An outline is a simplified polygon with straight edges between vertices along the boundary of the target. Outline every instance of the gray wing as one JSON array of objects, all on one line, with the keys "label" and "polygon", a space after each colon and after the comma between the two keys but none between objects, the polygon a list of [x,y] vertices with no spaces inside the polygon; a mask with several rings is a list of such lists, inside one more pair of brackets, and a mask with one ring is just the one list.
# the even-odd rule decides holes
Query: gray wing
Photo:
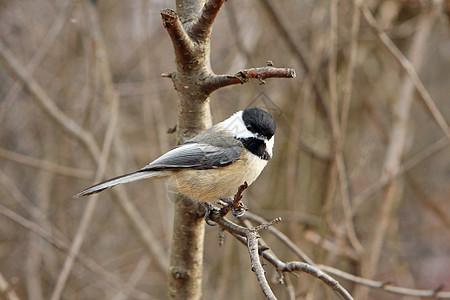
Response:
[{"label": "gray wing", "polygon": [[224,167],[236,161],[240,157],[243,147],[237,144],[227,147],[214,146],[206,144],[188,142],[181,145],[166,153],[139,171],[146,171],[170,169],[181,169],[185,168],[198,169],[209,169],[213,168]]}]

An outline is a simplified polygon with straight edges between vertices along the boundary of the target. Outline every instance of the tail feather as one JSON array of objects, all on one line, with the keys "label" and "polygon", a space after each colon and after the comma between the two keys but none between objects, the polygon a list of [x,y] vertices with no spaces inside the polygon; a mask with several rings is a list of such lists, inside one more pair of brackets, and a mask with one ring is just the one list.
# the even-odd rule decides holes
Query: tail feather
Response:
[{"label": "tail feather", "polygon": [[135,172],[115,177],[105,181],[92,186],[83,190],[77,194],[72,197],[77,198],[97,193],[109,188],[114,187],[115,185],[132,182],[148,178],[155,177],[161,177],[165,176],[163,172],[155,171],[137,171]]}]

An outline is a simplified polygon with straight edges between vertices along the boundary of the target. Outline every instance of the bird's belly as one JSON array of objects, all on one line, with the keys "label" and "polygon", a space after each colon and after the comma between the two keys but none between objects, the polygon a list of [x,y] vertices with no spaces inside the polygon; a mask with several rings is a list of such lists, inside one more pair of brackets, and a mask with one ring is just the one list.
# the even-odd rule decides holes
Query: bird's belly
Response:
[{"label": "bird's belly", "polygon": [[266,165],[267,161],[263,160],[256,156],[250,153],[244,153],[241,159],[230,165],[225,167],[205,170],[181,170],[173,173],[169,178],[168,182],[171,187],[177,191],[190,197],[200,201],[216,202],[221,198],[232,198],[237,191],[238,187],[246,181],[249,185],[254,182]]}]

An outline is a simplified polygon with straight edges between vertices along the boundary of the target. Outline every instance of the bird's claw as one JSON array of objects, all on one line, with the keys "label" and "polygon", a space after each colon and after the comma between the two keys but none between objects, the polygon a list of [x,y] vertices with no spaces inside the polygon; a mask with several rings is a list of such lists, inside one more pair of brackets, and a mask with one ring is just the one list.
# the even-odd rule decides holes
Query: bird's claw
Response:
[{"label": "bird's claw", "polygon": [[209,202],[204,202],[204,206],[206,211],[204,218],[205,221],[207,225],[211,226],[215,226],[218,224],[214,223],[211,223],[211,219],[210,218],[211,212],[220,210]]},{"label": "bird's claw", "polygon": [[238,204],[237,209],[234,204],[234,200],[229,198],[220,198],[221,202],[220,204],[224,206],[228,206],[231,207],[231,211],[233,215],[234,216],[238,218],[242,217],[248,209],[248,208],[244,203],[240,201]]}]

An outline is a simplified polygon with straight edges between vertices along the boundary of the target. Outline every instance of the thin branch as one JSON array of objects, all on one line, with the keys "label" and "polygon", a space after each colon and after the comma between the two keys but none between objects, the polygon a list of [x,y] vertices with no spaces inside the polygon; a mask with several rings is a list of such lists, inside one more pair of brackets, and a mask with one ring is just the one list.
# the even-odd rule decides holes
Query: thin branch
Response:
[{"label": "thin branch", "polygon": [[259,250],[257,238],[257,231],[249,230],[246,237],[247,239],[247,245],[250,257],[252,267],[251,267],[257,278],[259,284],[263,292],[267,299],[277,299],[274,294],[269,285],[265,276],[265,272],[262,266],[259,256]]},{"label": "thin branch", "polygon": [[214,21],[224,3],[227,1],[225,0],[207,0],[204,5],[195,23],[191,27],[189,31],[190,35],[195,38],[199,42],[204,41],[210,37]]},{"label": "thin branch", "polygon": [[[95,139],[92,134],[85,130],[58,108],[54,102],[43,89],[24,69],[10,51],[4,45],[0,40],[0,62],[6,66],[14,76],[21,80],[25,87],[29,92],[34,100],[41,106],[43,111],[49,115],[54,122],[72,137],[81,142],[94,162],[98,165],[100,154],[100,149]],[[166,258],[165,251],[157,244],[151,230],[138,210],[135,206],[129,199],[123,189],[119,187],[112,191],[117,197],[118,202],[124,213],[127,219],[131,224],[136,234],[147,250],[152,256],[158,258],[156,261],[159,268],[163,273],[167,272],[168,263]],[[117,164],[116,167],[116,172],[123,173]]]},{"label": "thin branch", "polygon": [[353,213],[356,214],[362,206],[362,204],[393,181],[416,166],[423,161],[428,158],[440,151],[444,149],[450,145],[450,140],[446,137],[442,137],[441,139],[434,143],[430,145],[426,148],[402,164],[397,171],[389,177],[386,176],[381,178],[354,198],[354,209]]},{"label": "thin branch", "polygon": [[[308,61],[301,49],[297,46],[292,35],[288,32],[287,27],[282,22],[282,18],[272,5],[270,0],[262,0],[261,2],[264,8],[269,15],[273,21],[282,38],[283,38],[290,49],[294,54],[300,62],[304,69],[305,73],[310,73],[311,69],[307,61]],[[319,87],[318,86],[316,81],[312,81],[312,87],[315,95],[319,104],[320,111],[326,118],[329,122],[329,112]]]},{"label": "thin branch", "polygon": [[396,286],[385,282],[381,282],[363,278],[358,276],[353,275],[338,269],[324,265],[317,265],[320,269],[326,272],[355,283],[373,288],[380,289],[387,292],[401,295],[419,297],[427,297],[437,299],[450,299],[450,291],[441,291],[442,287],[443,286],[439,286],[436,290],[426,290],[414,289]]},{"label": "thin branch", "polygon": [[79,125],[58,108],[49,96],[35,80],[30,75],[17,60],[9,49],[7,49],[3,42],[0,41],[0,63],[4,65],[9,70],[11,74],[19,79],[30,93],[33,99],[37,101],[39,105],[43,108],[43,111],[49,115],[59,126],[63,130],[80,140],[93,158],[98,158],[100,154],[100,150],[97,145],[94,136],[86,131]]},{"label": "thin branch", "polygon": [[[380,27],[375,19],[365,1],[361,7],[362,12],[366,20],[369,24],[376,32],[379,38],[397,60],[408,75],[425,104],[431,114],[441,129],[449,139],[450,137],[450,127],[429,93],[420,79],[415,68],[411,62],[397,47],[385,32]],[[429,17],[433,21],[438,15],[442,5],[437,0]]]},{"label": "thin branch", "polygon": [[[269,251],[265,251],[260,255],[270,263],[275,266],[276,270],[282,272],[287,272],[291,273],[295,271],[299,271],[304,272],[313,276],[323,281],[327,285],[331,287],[338,294],[345,300],[353,300],[352,296],[349,293],[340,283],[316,267],[307,263],[300,262],[294,261],[285,263],[278,259]],[[247,246],[247,242],[244,237],[234,234],[232,235],[243,244]]]},{"label": "thin branch", "polygon": [[[107,127],[101,154],[99,158],[95,180],[98,181],[104,176],[107,166],[107,162],[111,149],[117,126],[119,113],[119,97],[113,86],[112,78],[107,55],[99,26],[95,9],[91,2],[84,2],[88,17],[90,26],[92,27],[92,39],[96,55],[97,63],[101,79],[105,89],[105,96],[109,101],[110,116]],[[75,259],[79,253],[94,213],[98,199],[98,195],[91,198],[86,205],[71,247],[58,278],[51,297],[52,300],[60,299],[64,288],[73,267]]]},{"label": "thin branch", "polygon": [[[409,72],[403,76],[399,90],[398,99],[394,106],[394,119],[384,160],[381,177],[389,177],[398,172],[402,158],[407,149],[408,122],[409,122],[414,95],[414,87],[418,85],[415,81],[418,77],[416,71],[421,69],[423,58],[429,36],[435,22],[437,15],[435,9],[430,13],[422,14],[419,19],[416,31],[408,51],[409,60],[402,54],[384,32],[378,30],[378,36],[394,55],[403,62],[407,61]],[[362,261],[361,270],[364,277],[371,278],[376,275],[381,257],[382,249],[387,231],[392,218],[393,209],[397,202],[402,196],[401,181],[392,181],[384,191],[383,200],[380,204],[377,218],[378,222],[369,239],[369,247],[368,259]],[[375,21],[366,4],[362,4],[363,13],[367,20],[372,22],[372,26],[378,27],[373,21]],[[356,298],[366,298],[369,292],[368,288],[362,288],[360,285],[355,291]]]},{"label": "thin branch", "polygon": [[16,152],[10,151],[0,147],[0,157],[23,165],[32,167],[49,172],[61,175],[73,177],[83,179],[91,179],[94,174],[92,170],[87,170],[76,168],[71,167],[58,164],[52,162],[34,158],[26,155],[20,154]]},{"label": "thin branch", "polygon": [[[39,46],[35,52],[33,56],[27,64],[25,69],[31,76],[36,69],[43,60],[48,52],[51,48],[64,27],[66,23],[71,11],[72,11],[73,1],[69,0],[66,0],[62,6],[55,20],[51,26],[42,42]],[[23,83],[16,81],[6,94],[0,106],[0,123],[2,122],[3,118],[11,105],[21,91],[23,86]]]},{"label": "thin branch", "polygon": [[[282,242],[301,259],[309,264],[314,265],[316,265],[315,264],[311,258],[303,251],[294,244],[290,238],[280,231],[275,227],[269,227],[267,230],[270,232],[277,238]],[[267,221],[263,218],[253,213],[249,212],[248,212],[241,218],[245,219],[262,224],[267,223]]]},{"label": "thin branch", "polygon": [[233,75],[212,75],[206,79],[202,88],[207,92],[210,93],[220,88],[225,87],[230,85],[247,83],[251,79],[258,79],[261,85],[265,83],[264,79],[271,78],[295,78],[296,76],[295,70],[290,68],[277,68],[270,66],[265,67],[245,69]]},{"label": "thin branch", "polygon": [[[59,234],[57,235],[53,234],[39,225],[27,219],[4,206],[0,204],[0,214],[6,217],[29,230],[62,252],[67,253],[70,251],[70,247],[65,237],[59,237],[61,234],[55,229],[51,229]],[[106,270],[93,259],[81,253],[77,256],[77,260],[87,269],[101,278],[103,278],[114,287],[124,287],[123,290],[131,296],[141,299],[148,299],[149,295],[125,283],[115,275]]]},{"label": "thin branch", "polygon": [[261,251],[263,250],[267,250],[267,248],[261,249],[258,245],[256,233],[260,230],[265,229],[270,229],[270,226],[280,221],[280,218],[275,219],[271,222],[265,223],[253,228],[246,228],[238,225],[222,217],[216,212],[212,212],[210,218],[215,222],[220,225],[223,229],[228,231],[234,235],[239,241],[247,245],[249,251],[252,264],[252,271],[254,271],[256,275],[261,288],[268,299],[276,299],[276,298],[266,280],[262,266],[259,260],[259,255],[261,255],[276,267],[279,272],[286,272],[301,271],[312,275],[321,280],[332,288],[344,299],[349,300],[353,299],[349,293],[335,280],[317,268],[309,264],[301,262],[291,262],[285,263],[280,260],[273,254],[268,251]]},{"label": "thin branch", "polygon": [[0,295],[4,296],[6,300],[20,300],[20,298],[18,297],[10,283],[5,279],[1,273],[0,274]]}]

